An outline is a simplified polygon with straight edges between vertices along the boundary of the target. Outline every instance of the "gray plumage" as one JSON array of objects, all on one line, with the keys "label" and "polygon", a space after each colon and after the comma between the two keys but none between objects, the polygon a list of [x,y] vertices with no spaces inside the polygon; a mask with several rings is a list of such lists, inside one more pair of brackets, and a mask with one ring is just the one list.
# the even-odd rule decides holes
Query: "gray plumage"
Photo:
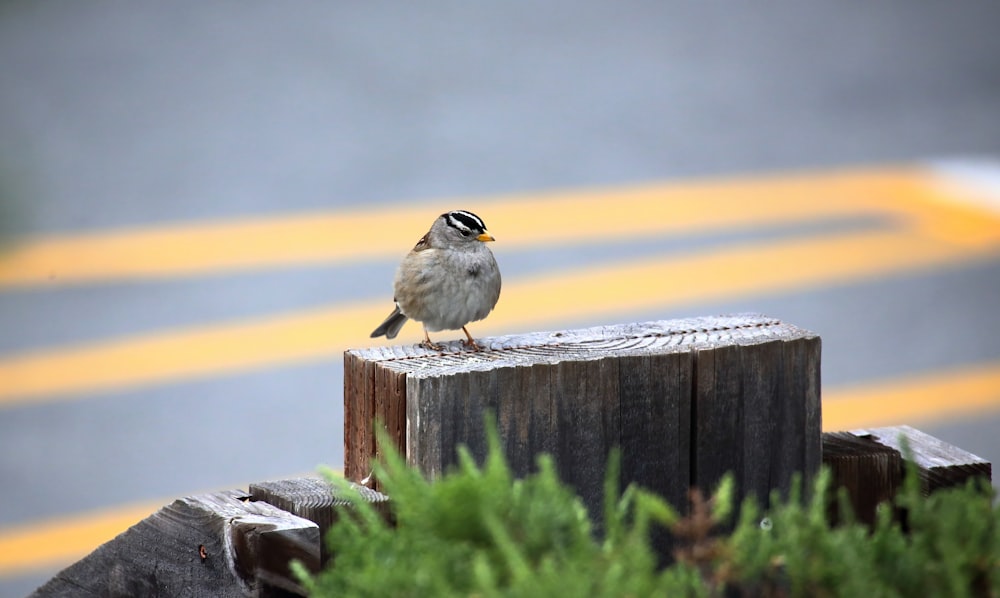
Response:
[{"label": "gray plumage", "polygon": [[457,210],[440,215],[433,224],[430,230],[404,258],[397,271],[394,284],[396,307],[381,325],[372,332],[371,337],[384,336],[389,339],[394,338],[408,318],[420,322],[424,325],[425,345],[435,347],[426,332],[463,329],[468,337],[468,345],[478,348],[465,327],[467,323],[484,319],[498,302],[501,286],[501,277],[495,258],[486,243],[493,240],[482,220],[470,212]]}]

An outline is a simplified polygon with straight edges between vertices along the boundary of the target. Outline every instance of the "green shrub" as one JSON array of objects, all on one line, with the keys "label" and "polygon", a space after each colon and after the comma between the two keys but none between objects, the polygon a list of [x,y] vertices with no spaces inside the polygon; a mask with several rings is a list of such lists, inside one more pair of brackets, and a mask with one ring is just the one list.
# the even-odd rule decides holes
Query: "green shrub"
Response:
[{"label": "green shrub", "polygon": [[[728,589],[745,596],[1000,596],[1000,535],[990,490],[975,484],[922,497],[915,473],[911,471],[897,506],[906,509],[910,529],[905,533],[894,519],[894,509],[884,508],[873,530],[853,522],[846,507],[841,506],[843,524],[831,528],[827,521],[830,474],[821,471],[807,500],[797,488],[786,500],[771,496],[773,507],[765,513],[750,499],[741,506],[734,532],[726,538],[711,535],[712,525],[725,521],[733,510],[733,482],[727,477],[709,501],[693,493],[690,513],[682,519],[661,497],[633,486],[618,492],[618,455],[612,455],[606,476],[603,538],[597,539],[580,499],[558,480],[551,457],[539,457],[537,473],[515,481],[504,459],[495,433],[489,434],[489,454],[481,468],[463,448],[456,470],[430,483],[396,455],[388,455],[375,471],[392,500],[395,527],[385,522],[372,506],[357,497],[326,537],[333,557],[327,569],[311,578],[298,566],[298,572],[312,596],[723,596]],[[666,526],[675,537],[674,563],[662,569],[649,541],[652,526]]]},{"label": "green shrub", "polygon": [[[941,490],[927,497],[922,495],[917,469],[909,467],[904,488],[896,500],[898,510],[887,504],[881,506],[874,528],[853,522],[842,490],[839,496],[841,519],[848,523],[830,527],[826,518],[830,476],[825,469],[819,475],[808,503],[795,491],[787,502],[774,495],[770,498],[774,506],[764,518],[752,500],[745,501],[737,528],[727,541],[733,574],[731,584],[765,595],[784,595],[779,589],[793,596],[901,596],[935,596],[955,598],[965,596],[1000,596],[1000,512],[993,501],[993,489],[981,480],[972,480],[963,487]],[[896,515],[902,515],[910,528],[904,531]],[[766,517],[767,525],[759,525]]]}]

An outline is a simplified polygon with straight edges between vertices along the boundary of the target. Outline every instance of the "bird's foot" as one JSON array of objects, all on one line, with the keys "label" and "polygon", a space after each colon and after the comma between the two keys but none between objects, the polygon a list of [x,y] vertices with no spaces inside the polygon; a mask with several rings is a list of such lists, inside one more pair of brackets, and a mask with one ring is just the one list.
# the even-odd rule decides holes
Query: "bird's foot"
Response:
[{"label": "bird's foot", "polygon": [[462,330],[467,335],[467,340],[462,340],[461,343],[465,346],[477,352],[483,350],[482,347],[477,344],[467,329],[463,325]]},{"label": "bird's foot", "polygon": [[464,339],[460,341],[462,345],[474,351],[478,352],[484,349],[479,345],[471,338],[467,340]]},{"label": "bird's foot", "polygon": [[424,341],[420,342],[420,346],[430,350],[439,352],[443,351],[444,347],[442,345],[434,343],[430,340],[428,332],[425,326],[424,329]]},{"label": "bird's foot", "polygon": [[444,350],[444,346],[433,342],[428,339],[426,339],[420,343],[419,342],[419,346],[423,347],[430,350],[439,352]]}]

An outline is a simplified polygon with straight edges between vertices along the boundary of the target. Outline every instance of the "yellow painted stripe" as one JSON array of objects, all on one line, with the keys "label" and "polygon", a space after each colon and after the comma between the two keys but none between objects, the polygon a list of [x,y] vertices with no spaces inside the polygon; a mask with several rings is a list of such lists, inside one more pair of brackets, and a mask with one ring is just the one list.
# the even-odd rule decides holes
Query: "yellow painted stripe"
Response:
[{"label": "yellow painted stripe", "polygon": [[[99,510],[58,517],[0,529],[0,578],[16,575],[25,575],[35,571],[66,566],[82,558],[102,544],[112,539],[174,500],[168,499],[161,502],[140,502]],[[311,476],[315,473],[298,473],[286,477],[291,478]],[[341,475],[340,470],[330,469],[334,473]],[[230,487],[249,487],[245,484]]]},{"label": "yellow painted stripe", "polygon": [[[557,322],[587,318],[609,318],[634,311],[667,308],[836,283],[910,269],[937,266],[981,255],[979,250],[900,231],[886,231],[736,246],[670,260],[655,258],[513,281],[506,285],[496,311],[486,321],[471,327],[478,336],[553,327]],[[390,302],[365,302],[257,320],[166,332],[0,359],[0,404],[130,387],[338,355],[345,347],[370,345],[369,332],[387,313]],[[420,325],[412,324],[397,342],[409,342],[419,338]]]},{"label": "yellow painted stripe", "polygon": [[389,206],[367,211],[328,212],[54,237],[30,241],[0,256],[0,288],[208,274],[221,271],[382,258],[394,259],[406,252],[435,214],[458,206],[479,212],[506,248],[527,248],[588,238],[592,242],[657,235],[688,234],[847,216],[882,215],[904,217],[957,243],[992,244],[1000,233],[996,220],[982,211],[941,200],[943,186],[933,184],[929,172],[900,168],[643,186],[431,202]]},{"label": "yellow painted stripe", "polygon": [[0,578],[17,574],[24,575],[41,569],[62,567],[78,560],[106,541],[110,540],[128,528],[157,510],[161,504],[143,503],[94,512],[46,520],[0,530]]},{"label": "yellow painted stripe", "polygon": [[[597,269],[583,270],[566,276],[538,279],[518,285],[514,296],[503,307],[504,311],[512,308],[520,324],[542,325],[557,318],[579,318],[608,313],[626,313],[655,308],[672,308],[770,293],[778,293],[865,279],[888,273],[943,265],[975,256],[977,251],[902,232],[880,231],[727,248],[680,259],[662,261],[651,259]],[[567,296],[585,300],[566,301]]]},{"label": "yellow painted stripe", "polygon": [[335,309],[315,310],[257,320],[208,326],[195,329],[179,329],[161,333],[141,335],[76,347],[36,353],[0,360],[0,404],[49,395],[69,396],[73,393],[84,393],[245,370],[260,366],[293,362],[330,356],[342,350],[348,340],[360,341],[364,330],[375,327],[391,308],[391,301],[382,306],[352,304]]},{"label": "yellow painted stripe", "polygon": [[949,372],[937,372],[879,383],[837,388],[823,395],[823,430],[848,430],[853,428],[904,424],[915,425],[927,421],[954,418],[1000,407],[1000,362],[957,368]]}]

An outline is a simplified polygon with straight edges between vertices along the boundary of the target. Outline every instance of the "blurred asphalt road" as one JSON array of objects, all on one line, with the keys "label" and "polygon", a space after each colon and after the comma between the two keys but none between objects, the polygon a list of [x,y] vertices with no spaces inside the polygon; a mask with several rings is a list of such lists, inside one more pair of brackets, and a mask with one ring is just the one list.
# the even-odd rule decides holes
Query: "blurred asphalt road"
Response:
[{"label": "blurred asphalt road", "polygon": [[[343,465],[341,350],[361,343],[389,308],[394,264],[445,208],[479,212],[494,234],[506,287],[495,315],[471,330],[480,335],[756,310],[817,331],[824,337],[824,413],[843,426],[889,423],[895,417],[996,462],[1000,459],[1000,164],[1000,4],[980,2],[801,3],[551,2],[542,4],[249,2],[67,3],[10,0],[0,4],[0,236],[0,383],[0,596],[21,596],[113,533],[177,496]],[[650,225],[633,235],[608,229],[629,219]],[[578,289],[563,302],[535,302]],[[404,343],[418,339],[419,326],[409,325]]]}]

